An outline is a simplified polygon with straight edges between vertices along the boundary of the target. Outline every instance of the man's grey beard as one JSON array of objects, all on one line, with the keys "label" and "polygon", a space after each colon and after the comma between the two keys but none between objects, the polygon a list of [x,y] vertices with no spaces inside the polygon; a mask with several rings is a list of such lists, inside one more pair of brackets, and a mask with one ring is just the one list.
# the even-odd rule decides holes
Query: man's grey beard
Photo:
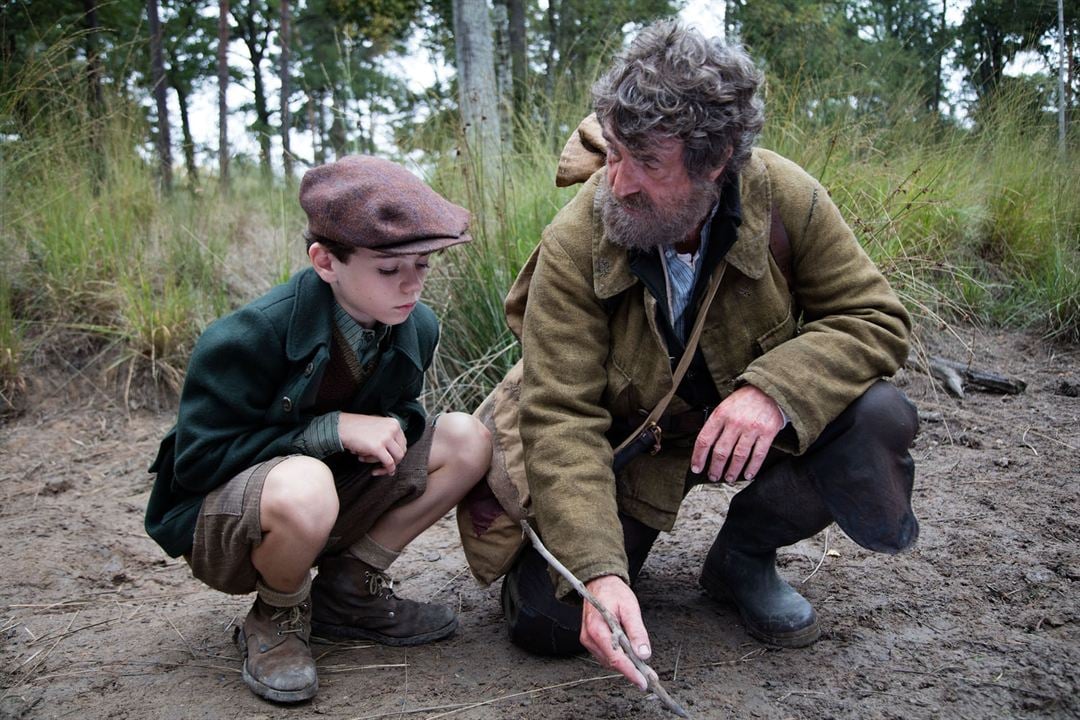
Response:
[{"label": "man's grey beard", "polygon": [[[615,244],[628,249],[648,250],[667,244],[679,243],[688,238],[704,220],[720,197],[720,186],[706,179],[697,179],[692,181],[691,193],[681,204],[671,207],[657,207],[642,193],[631,195],[621,201],[613,196],[606,182],[601,183],[597,191],[601,205],[602,220],[607,238]],[[632,216],[625,211],[625,206],[637,210],[639,214]]]}]

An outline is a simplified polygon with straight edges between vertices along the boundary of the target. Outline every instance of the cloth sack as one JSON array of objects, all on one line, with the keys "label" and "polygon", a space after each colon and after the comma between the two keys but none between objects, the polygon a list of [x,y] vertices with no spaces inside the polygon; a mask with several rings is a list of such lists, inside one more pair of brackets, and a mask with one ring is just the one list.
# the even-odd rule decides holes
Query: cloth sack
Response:
[{"label": "cloth sack", "polygon": [[519,523],[530,516],[528,483],[525,472],[522,444],[518,426],[522,372],[522,364],[519,360],[473,413],[492,434],[492,461],[488,473],[457,506],[456,515],[464,552],[472,574],[485,587],[507,573],[524,545],[525,539]]}]

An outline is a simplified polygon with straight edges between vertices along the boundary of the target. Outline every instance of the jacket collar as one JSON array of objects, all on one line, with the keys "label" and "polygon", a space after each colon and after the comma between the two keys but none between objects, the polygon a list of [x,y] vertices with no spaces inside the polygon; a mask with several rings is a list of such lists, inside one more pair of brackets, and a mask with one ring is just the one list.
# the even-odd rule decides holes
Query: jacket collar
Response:
[{"label": "jacket collar", "polygon": [[[291,361],[299,362],[309,358],[321,346],[329,346],[332,338],[334,297],[330,286],[319,278],[312,268],[306,268],[294,276],[291,281],[295,289],[295,298],[286,341],[286,354]],[[424,370],[417,325],[411,315],[406,321],[391,328],[390,336],[383,342],[386,351],[395,351],[407,358],[420,371]]]},{"label": "jacket collar", "polygon": [[[765,164],[755,152],[739,176],[739,195],[741,203],[741,221],[738,225],[735,242],[723,259],[744,275],[755,280],[763,276],[768,265],[768,233],[772,200],[771,189]],[[606,169],[601,168],[589,178],[585,186],[585,191],[593,193],[591,218],[593,223],[593,264],[594,291],[600,299],[612,298],[639,281],[631,269],[627,250],[607,240],[603,227],[598,189],[600,182],[606,182]]]}]

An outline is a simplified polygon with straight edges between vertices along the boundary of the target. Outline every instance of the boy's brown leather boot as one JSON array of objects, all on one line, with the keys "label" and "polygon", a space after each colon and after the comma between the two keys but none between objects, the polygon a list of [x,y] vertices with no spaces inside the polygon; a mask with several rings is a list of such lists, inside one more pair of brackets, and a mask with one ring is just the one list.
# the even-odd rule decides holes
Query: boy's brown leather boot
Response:
[{"label": "boy's brown leather boot", "polygon": [[308,599],[294,606],[282,608],[275,607],[257,597],[251,610],[236,634],[236,641],[244,659],[243,680],[256,695],[275,702],[291,703],[310,699],[317,693],[318,685],[315,664],[310,651],[311,605]]},{"label": "boy's brown leather boot", "polygon": [[393,646],[411,646],[435,641],[451,635],[457,628],[457,616],[449,607],[399,598],[393,593],[392,581],[387,575],[364,562],[348,556],[339,555],[321,559],[318,564],[319,572],[312,584],[312,629],[317,639],[340,640],[366,639]]}]

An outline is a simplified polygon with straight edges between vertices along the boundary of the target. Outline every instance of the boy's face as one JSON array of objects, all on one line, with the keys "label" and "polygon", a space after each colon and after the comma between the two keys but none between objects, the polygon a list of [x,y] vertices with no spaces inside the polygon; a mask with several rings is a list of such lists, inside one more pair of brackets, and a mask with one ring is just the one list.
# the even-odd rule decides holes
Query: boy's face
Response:
[{"label": "boy's face", "polygon": [[429,269],[429,255],[389,255],[366,248],[358,248],[347,262],[340,261],[318,242],[309,247],[309,256],[318,275],[330,285],[336,300],[346,312],[364,327],[371,328],[377,323],[396,325],[406,320],[418,301]]}]

